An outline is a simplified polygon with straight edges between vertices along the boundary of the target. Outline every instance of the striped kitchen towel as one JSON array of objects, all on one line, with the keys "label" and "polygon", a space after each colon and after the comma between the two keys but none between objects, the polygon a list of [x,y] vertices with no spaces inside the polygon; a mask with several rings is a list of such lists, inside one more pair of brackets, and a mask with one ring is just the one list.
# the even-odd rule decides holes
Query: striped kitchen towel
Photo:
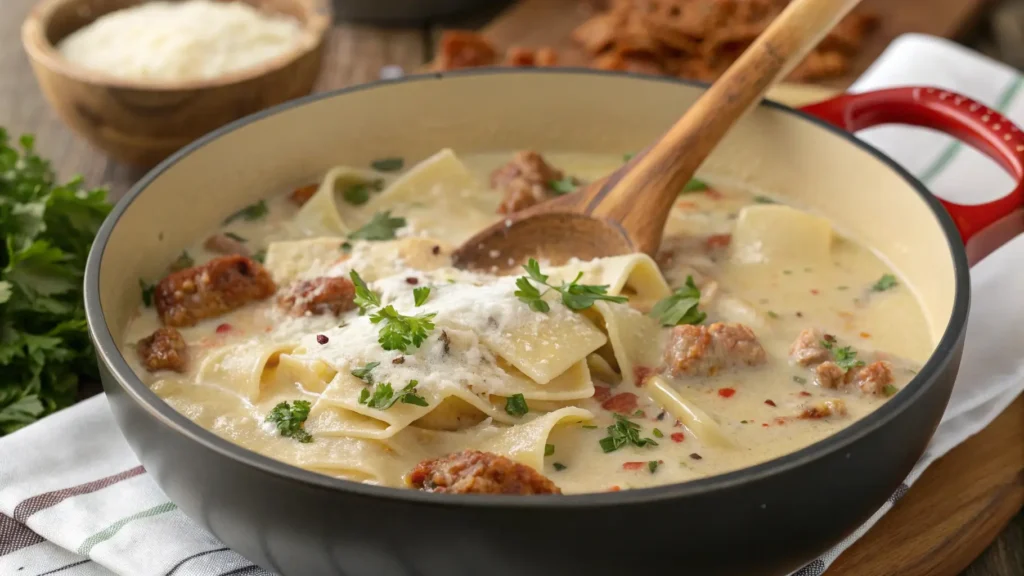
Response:
[{"label": "striped kitchen towel", "polygon": [[[105,399],[101,396],[72,407],[0,440],[0,576],[94,576],[116,574],[124,576],[184,576],[271,575],[230,550],[181,513],[146,474],[117,429]],[[1024,240],[1022,235],[988,257],[972,270],[973,301],[961,371],[949,406],[928,450],[896,493],[867,523],[839,545],[795,574],[802,576],[819,576],[845,550],[887,512],[933,461],[987,425],[1024,389],[1024,360],[1019,353],[1019,343],[1024,341],[1024,303],[1015,288],[1024,285]],[[1000,110],[1024,126],[1024,98],[1020,93],[1022,80],[1016,71],[943,40],[914,35],[899,38],[852,89],[859,90],[914,84],[932,85],[964,93]],[[865,132],[862,137],[894,157],[942,197],[968,203],[994,199],[1009,190],[1012,182],[991,161],[943,136],[919,129],[886,127]]]}]

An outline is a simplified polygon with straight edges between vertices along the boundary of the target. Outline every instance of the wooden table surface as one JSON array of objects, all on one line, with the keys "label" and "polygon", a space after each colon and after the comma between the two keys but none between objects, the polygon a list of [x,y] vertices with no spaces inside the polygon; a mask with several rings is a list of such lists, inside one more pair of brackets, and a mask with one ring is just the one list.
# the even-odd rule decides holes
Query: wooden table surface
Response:
[{"label": "wooden table surface", "polygon": [[[108,161],[101,153],[73,135],[52,112],[40,93],[20,44],[20,25],[34,0],[1,0],[3,15],[0,19],[0,124],[15,136],[22,133],[34,134],[41,154],[52,161],[62,177],[81,174],[89,184],[106,184],[109,188],[115,201],[142,175],[142,171]],[[328,46],[333,64],[323,71],[317,90],[329,90],[376,79],[383,65],[396,65],[408,70],[414,70],[432,59],[433,42],[444,23],[432,26],[381,29],[347,24],[337,25],[329,36]],[[964,572],[962,576],[1024,576],[1024,512],[1021,512],[988,549]],[[492,14],[479,14],[453,24],[459,27],[483,25]]]}]

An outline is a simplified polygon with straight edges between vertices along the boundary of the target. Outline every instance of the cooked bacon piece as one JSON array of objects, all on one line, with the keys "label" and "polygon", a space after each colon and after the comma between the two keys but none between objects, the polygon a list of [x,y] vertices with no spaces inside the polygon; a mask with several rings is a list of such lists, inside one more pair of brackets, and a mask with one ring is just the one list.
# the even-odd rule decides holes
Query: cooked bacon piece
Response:
[{"label": "cooked bacon piece", "polygon": [[304,280],[297,282],[291,286],[287,293],[281,294],[278,298],[278,304],[295,315],[302,315],[308,313],[314,315],[321,315],[329,312],[336,315],[355,308],[354,302],[355,290],[353,282],[346,278],[340,277],[319,277],[311,280]]},{"label": "cooked bacon piece", "polygon": [[267,270],[258,262],[240,255],[218,257],[205,264],[188,268],[168,275],[155,287],[154,300],[158,312],[165,325],[177,327],[192,326],[202,319],[215,317],[231,311],[253,301],[263,300],[274,294],[276,287]]},{"label": "cooked bacon piece", "polygon": [[183,373],[185,369],[187,346],[182,336],[175,328],[167,327],[160,327],[149,336],[140,340],[137,344],[136,349],[147,371],[152,372],[163,370],[169,370]]},{"label": "cooked bacon piece", "polygon": [[491,184],[493,188],[502,188],[505,192],[505,196],[497,211],[502,214],[509,214],[543,202],[557,195],[550,187],[550,182],[563,179],[563,172],[549,165],[540,154],[532,151],[521,151],[516,154],[512,161],[494,171],[491,176]]},{"label": "cooked bacon piece", "polygon": [[531,49],[519,47],[512,47],[507,51],[505,59],[505,64],[509,66],[518,67],[552,67],[558,65],[558,57],[556,52],[552,48],[548,47],[536,49]]},{"label": "cooked bacon piece", "polygon": [[408,474],[407,481],[412,487],[429,492],[526,495],[533,494],[560,494],[561,490],[550,480],[532,468],[496,454],[473,450],[466,450],[435,459],[421,462]]},{"label": "cooked bacon piece", "polygon": [[815,369],[815,378],[818,385],[824,388],[835,389],[839,388],[845,384],[847,373],[835,363],[831,361],[827,361],[818,365]]},{"label": "cooked bacon piece", "polygon": [[767,362],[767,355],[751,328],[741,324],[714,323],[709,326],[703,325],[684,325],[673,328],[669,342],[664,351],[664,360],[674,375],[713,375],[723,368],[734,366],[755,366]]},{"label": "cooked bacon piece", "polygon": [[835,415],[838,416],[844,416],[848,413],[844,401],[840,399],[825,399],[805,403],[801,408],[798,418],[805,419],[820,419]]},{"label": "cooked bacon piece", "polygon": [[626,415],[634,413],[637,409],[638,405],[638,398],[634,393],[625,392],[612,396],[601,403],[601,405],[604,409],[621,414]]},{"label": "cooked bacon piece", "polygon": [[894,382],[891,363],[883,361],[877,361],[862,367],[851,369],[848,374],[849,380],[859,388],[864,394],[881,395],[885,395],[884,389]]},{"label": "cooked bacon piece", "polygon": [[218,233],[211,236],[204,242],[204,248],[211,252],[228,255],[233,254],[244,256],[250,256],[250,251],[244,243],[225,234]]},{"label": "cooked bacon piece", "polygon": [[301,207],[313,197],[319,188],[319,184],[312,184],[295,189],[290,195],[290,200],[297,205]]},{"label": "cooked bacon piece", "polygon": [[790,351],[790,356],[793,361],[802,366],[808,366],[827,361],[831,358],[830,352],[824,347],[823,343],[825,336],[818,329],[809,328],[802,330],[791,346]]},{"label": "cooked bacon piece", "polygon": [[599,402],[603,402],[608,399],[611,395],[610,388],[603,386],[599,386],[595,385],[594,387],[595,391],[593,396],[594,400]]},{"label": "cooked bacon piece", "polygon": [[450,30],[443,33],[440,42],[437,66],[440,70],[453,70],[457,69],[493,65],[497,59],[497,52],[494,46],[482,35],[474,32]]}]

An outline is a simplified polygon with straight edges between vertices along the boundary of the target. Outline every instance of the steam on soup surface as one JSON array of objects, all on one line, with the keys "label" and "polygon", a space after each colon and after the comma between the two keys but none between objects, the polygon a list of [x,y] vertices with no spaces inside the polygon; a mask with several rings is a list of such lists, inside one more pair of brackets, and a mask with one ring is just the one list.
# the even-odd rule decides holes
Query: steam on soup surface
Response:
[{"label": "steam on soup surface", "polygon": [[572,493],[628,489],[690,480],[757,464],[825,438],[879,407],[909,381],[933,348],[925,318],[912,293],[872,251],[836,233],[827,220],[712,179],[692,182],[679,194],[657,259],[640,254],[558,265],[531,261],[518,275],[498,276],[454,269],[448,255],[463,239],[508,213],[545,200],[611,171],[622,162],[621,156],[525,153],[457,157],[446,149],[404,171],[400,158],[380,160],[372,168],[336,167],[318,184],[270,197],[229,216],[219,231],[187,248],[145,297],[124,344],[130,363],[157,394],[196,423],[250,450],[323,474],[381,485],[447,492]]}]

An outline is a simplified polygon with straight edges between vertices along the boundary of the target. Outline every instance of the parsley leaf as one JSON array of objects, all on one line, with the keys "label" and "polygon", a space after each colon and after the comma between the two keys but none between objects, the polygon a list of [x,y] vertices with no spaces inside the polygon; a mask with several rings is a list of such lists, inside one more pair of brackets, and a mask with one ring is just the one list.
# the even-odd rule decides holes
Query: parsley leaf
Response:
[{"label": "parsley leaf", "polygon": [[[824,348],[832,353],[835,364],[845,372],[853,368],[857,368],[865,365],[865,362],[856,358],[857,353],[851,346],[847,346],[840,348],[835,347],[835,338],[827,335],[825,339],[821,340],[821,344]],[[832,340],[826,339],[832,337]]]},{"label": "parsley leaf", "polygon": [[143,280],[139,279],[139,283],[143,304],[147,307],[151,307],[153,303],[153,298],[155,290],[155,285],[147,284]]},{"label": "parsley leaf", "polygon": [[553,455],[555,451],[555,446],[552,444],[545,444],[545,448],[544,455],[547,456]]},{"label": "parsley leaf", "polygon": [[523,394],[517,393],[508,397],[506,402],[505,409],[506,413],[512,416],[521,417],[530,411]]},{"label": "parsley leaf", "polygon": [[384,350],[398,350],[407,353],[409,348],[419,347],[426,338],[429,332],[434,329],[433,317],[437,314],[433,313],[414,316],[405,316],[397,312],[391,304],[370,315],[370,321],[374,324],[384,323],[379,332],[378,341]]},{"label": "parsley leaf", "polygon": [[354,303],[360,309],[360,313],[364,313],[371,307],[378,307],[382,304],[379,295],[371,290],[354,269],[350,273],[350,277],[355,287],[355,294]]},{"label": "parsley leaf", "polygon": [[236,220],[243,219],[247,221],[253,221],[261,219],[269,213],[269,209],[264,199],[257,202],[246,207],[231,215],[224,220],[224,224],[229,224]]},{"label": "parsley leaf", "polygon": [[420,306],[424,304],[428,299],[431,291],[431,287],[418,287],[413,290],[415,306]]},{"label": "parsley leaf", "polygon": [[652,431],[653,436],[657,438],[663,438],[663,433],[660,429],[656,428],[655,427]]},{"label": "parsley leaf", "polygon": [[342,193],[342,198],[348,203],[356,206],[364,204],[370,199],[370,188],[365,184],[355,184],[346,188]]},{"label": "parsley leaf", "polygon": [[577,187],[575,179],[570,177],[567,177],[560,180],[553,180],[548,182],[548,188],[558,195],[565,195],[576,191]]},{"label": "parsley leaf", "polygon": [[640,426],[623,416],[618,414],[614,414],[616,421],[613,425],[607,427],[608,436],[598,441],[604,453],[612,452],[628,444],[638,447],[653,446],[658,446],[657,442],[650,438],[641,438],[639,434]]},{"label": "parsley leaf", "polygon": [[359,403],[378,410],[387,410],[398,402],[420,406],[428,406],[427,400],[416,394],[416,387],[419,381],[411,380],[405,387],[396,394],[390,383],[380,383],[375,386],[372,392],[368,389],[363,389],[358,399]]},{"label": "parsley leaf", "polygon": [[684,287],[678,289],[671,295],[658,302],[651,310],[650,316],[659,320],[663,326],[673,326],[687,324],[699,324],[706,319],[706,314],[698,309],[701,293],[694,283],[692,276],[688,276]]},{"label": "parsley leaf", "polygon": [[585,285],[577,283],[583,275],[581,271],[572,282],[568,283],[563,282],[560,286],[553,286],[547,283],[549,277],[541,273],[539,265],[532,257],[524,267],[528,275],[517,279],[516,284],[519,289],[514,294],[536,312],[547,312],[549,308],[548,303],[542,300],[543,294],[529,282],[536,282],[560,293],[563,304],[571,310],[578,311],[590,308],[598,300],[620,303],[628,302],[628,298],[621,296],[613,296],[607,295],[607,285]]},{"label": "parsley leaf", "polygon": [[898,282],[895,276],[887,273],[882,275],[872,286],[870,290],[877,292],[884,292],[897,286]]},{"label": "parsley leaf", "polygon": [[628,162],[636,155],[633,153],[628,153],[623,155],[623,162]]},{"label": "parsley leaf", "polygon": [[558,462],[553,462],[553,467],[555,471],[562,471],[564,470],[568,467]]},{"label": "parsley leaf", "polygon": [[776,204],[776,201],[770,197],[762,195],[756,195],[753,199],[755,203],[762,204]]},{"label": "parsley leaf", "polygon": [[369,222],[349,235],[349,239],[356,240],[361,240],[378,241],[394,239],[397,230],[406,226],[406,220],[401,217],[392,217],[390,211],[384,211],[375,213]]},{"label": "parsley leaf", "polygon": [[883,389],[883,392],[886,397],[890,397],[896,394],[899,390],[897,387],[891,384],[887,384]]},{"label": "parsley leaf", "polygon": [[187,251],[182,251],[181,255],[171,264],[170,269],[173,271],[179,271],[194,266],[195,264],[194,260]]},{"label": "parsley leaf", "polygon": [[376,170],[382,172],[393,172],[401,170],[404,166],[404,159],[401,157],[388,157],[375,160],[371,162],[371,167]]},{"label": "parsley leaf", "polygon": [[696,178],[692,178],[683,188],[679,194],[684,194],[696,192],[705,191],[709,188],[708,184],[703,181]]},{"label": "parsley leaf", "polygon": [[362,380],[368,384],[373,384],[373,379],[371,373],[371,371],[379,365],[379,362],[370,362],[360,368],[354,368],[350,373],[354,376]]},{"label": "parsley leaf", "polygon": [[266,254],[266,249],[262,249],[253,254],[252,259],[262,264],[265,262]]},{"label": "parsley leaf", "polygon": [[648,464],[648,468],[651,474],[655,473],[659,465],[659,461],[653,460],[655,461],[649,461]]},{"label": "parsley leaf", "polygon": [[275,424],[281,436],[292,438],[302,443],[308,443],[313,440],[312,436],[303,429],[303,424],[308,417],[311,407],[311,402],[303,400],[295,400],[290,407],[287,401],[277,404],[267,416],[266,421]]}]

